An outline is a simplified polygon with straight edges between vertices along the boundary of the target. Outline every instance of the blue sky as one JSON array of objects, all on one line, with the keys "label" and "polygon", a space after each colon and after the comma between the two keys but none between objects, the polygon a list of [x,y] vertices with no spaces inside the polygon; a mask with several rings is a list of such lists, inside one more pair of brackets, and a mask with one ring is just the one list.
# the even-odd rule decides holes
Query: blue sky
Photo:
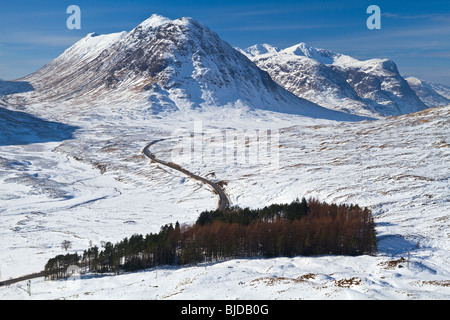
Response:
[{"label": "blue sky", "polygon": [[[351,55],[358,59],[389,58],[396,62],[401,73],[405,75],[412,75],[428,80],[450,85],[450,1],[393,1],[353,1],[348,0],[334,1],[249,1],[245,0],[211,1],[172,0],[158,1],[133,0],[129,1],[109,0],[20,0],[12,1],[0,0],[0,78],[6,80],[15,79],[35,71],[62,53],[65,49],[90,32],[107,33],[131,30],[155,12],[172,19],[188,16],[207,26],[233,46],[246,47],[258,43],[267,43],[283,48],[302,42],[309,45]],[[370,4],[379,5],[381,12],[381,30],[369,30],[366,26],[367,15],[366,10]],[[69,16],[66,12],[67,7],[74,4],[81,8],[81,30],[69,30],[66,26],[66,21]]]}]

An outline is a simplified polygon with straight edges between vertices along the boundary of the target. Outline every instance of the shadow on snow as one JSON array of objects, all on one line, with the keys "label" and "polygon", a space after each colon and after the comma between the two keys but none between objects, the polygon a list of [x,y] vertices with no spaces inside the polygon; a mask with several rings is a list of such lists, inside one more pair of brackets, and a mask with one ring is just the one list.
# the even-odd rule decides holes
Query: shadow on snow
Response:
[{"label": "shadow on snow", "polygon": [[0,107],[0,146],[17,145],[24,145],[36,143],[54,142],[72,139],[75,131],[80,128],[62,123],[45,120],[23,112],[10,110]]},{"label": "shadow on snow", "polygon": [[25,81],[5,81],[0,79],[0,95],[6,95],[34,91],[34,88],[29,82]]}]

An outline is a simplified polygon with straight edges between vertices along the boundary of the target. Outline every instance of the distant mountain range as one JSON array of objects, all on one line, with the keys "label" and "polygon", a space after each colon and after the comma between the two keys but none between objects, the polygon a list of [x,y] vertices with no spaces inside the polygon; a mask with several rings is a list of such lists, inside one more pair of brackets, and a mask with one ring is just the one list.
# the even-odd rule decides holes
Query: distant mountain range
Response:
[{"label": "distant mountain range", "polygon": [[423,81],[421,86],[412,84],[401,76],[394,61],[386,59],[373,59],[361,61],[349,56],[327,50],[310,47],[304,43],[299,44],[282,50],[276,47],[266,44],[255,45],[245,49],[235,48],[246,55],[261,69],[267,71],[276,82],[296,95],[328,108],[356,114],[376,117],[393,116],[419,111],[431,107],[450,104],[450,100],[444,97]]},{"label": "distant mountain range", "polygon": [[137,102],[148,105],[153,112],[200,109],[224,107],[259,109],[303,115],[309,117],[339,120],[353,120],[360,116],[374,118],[399,115],[423,110],[429,107],[449,104],[448,94],[450,89],[411,78],[404,80],[393,61],[385,59],[373,59],[361,61],[345,55],[311,47],[303,43],[282,50],[267,44],[253,46],[244,50],[232,47],[211,30],[189,17],[173,20],[154,14],[131,31],[102,35],[91,33],[70,47],[54,60],[36,72],[17,81],[0,83],[0,95],[19,93],[31,101],[82,101],[91,105]]},{"label": "distant mountain range", "polygon": [[450,104],[450,88],[444,85],[431,82],[424,81],[419,79],[415,77],[407,77],[406,80],[410,86],[416,93],[421,100],[429,107],[434,107],[445,106]]},{"label": "distant mountain range", "polygon": [[27,95],[33,100],[62,101],[75,99],[94,104],[109,104],[136,101],[150,105],[154,112],[173,110],[207,109],[211,107],[239,107],[243,106],[253,109],[261,109],[338,120],[355,119],[347,114],[333,111],[296,96],[273,81],[267,72],[263,71],[208,28],[190,18],[182,18],[173,20],[154,14],[131,31],[104,35],[89,34],[41,69],[19,80],[31,83],[35,90]]}]

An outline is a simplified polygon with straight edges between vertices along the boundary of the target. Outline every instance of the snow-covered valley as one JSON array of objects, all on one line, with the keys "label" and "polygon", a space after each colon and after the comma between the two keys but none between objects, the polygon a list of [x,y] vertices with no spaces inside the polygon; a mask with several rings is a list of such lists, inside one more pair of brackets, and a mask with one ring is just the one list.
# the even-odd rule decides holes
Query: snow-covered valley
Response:
[{"label": "snow-covered valley", "polygon": [[[449,201],[448,197],[449,137],[445,130],[448,126],[450,108],[444,107],[404,116],[375,121],[341,123],[288,117],[282,114],[269,114],[255,125],[249,125],[250,114],[242,114],[224,127],[210,115],[199,114],[195,121],[188,121],[179,115],[139,122],[139,126],[125,126],[89,125],[85,132],[82,128],[74,139],[49,143],[2,147],[2,253],[1,267],[3,279],[42,270],[48,258],[65,253],[60,244],[64,239],[73,242],[70,252],[86,250],[90,242],[99,246],[102,241],[116,242],[135,233],[144,234],[157,231],[165,223],[193,223],[201,210],[216,208],[217,198],[207,187],[176,172],[150,162],[141,155],[142,147],[149,141],[159,138],[174,138],[157,143],[152,151],[161,158],[175,162],[197,174],[228,183],[225,188],[233,205],[259,207],[272,203],[290,202],[297,197],[310,196],[329,202],[352,203],[370,207],[374,213],[379,243],[379,255],[354,257],[334,256],[263,259],[240,259],[213,264],[180,268],[168,267],[131,274],[101,277],[86,277],[75,282],[34,280],[32,299],[66,298],[71,299],[303,299],[345,299],[349,298],[402,299],[445,299],[449,297]],[[280,158],[272,164],[250,158],[229,157],[223,158],[207,150],[219,150],[233,146],[241,153],[257,142],[266,147],[267,141],[252,140],[251,130],[269,130],[279,132],[279,152],[271,154]],[[172,152],[183,146],[191,144],[201,124],[203,159],[190,164],[191,153]],[[27,293],[13,285],[0,288],[2,299],[28,299]],[[243,131],[249,138],[240,141]]]},{"label": "snow-covered valley", "polygon": [[[51,281],[40,278],[32,280],[31,296],[23,290],[25,282],[0,287],[0,299],[391,299],[448,299],[450,295],[450,183],[450,105],[392,117],[369,120],[350,113],[328,109],[298,97],[282,88],[248,59],[190,18],[171,21],[159,16],[153,16],[131,32],[105,36],[89,35],[41,70],[17,83],[0,84],[0,131],[2,138],[0,145],[0,281],[43,270],[48,259],[60,254],[81,252],[90,246],[110,242],[114,243],[132,235],[156,232],[166,223],[192,224],[202,211],[216,208],[218,199],[209,187],[178,172],[151,161],[142,154],[143,148],[152,141],[164,139],[152,146],[152,152],[159,158],[179,165],[193,173],[223,185],[232,205],[259,208],[274,203],[288,203],[297,198],[314,197],[322,201],[360,205],[371,209],[375,219],[379,252],[373,256],[282,257],[267,259],[239,259],[186,267],[165,266],[128,274],[96,276],[87,274],[74,279]],[[73,244],[67,251],[60,246],[65,239]],[[147,68],[159,66],[150,79]],[[198,34],[205,36],[210,41],[199,41]],[[145,65],[156,56],[162,59]],[[143,46],[147,59],[141,58]]]}]

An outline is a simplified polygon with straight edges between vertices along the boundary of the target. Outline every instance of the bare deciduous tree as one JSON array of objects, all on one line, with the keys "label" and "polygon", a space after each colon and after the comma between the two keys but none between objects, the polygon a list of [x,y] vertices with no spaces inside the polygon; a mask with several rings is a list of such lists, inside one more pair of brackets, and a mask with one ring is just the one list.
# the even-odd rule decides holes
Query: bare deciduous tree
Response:
[{"label": "bare deciduous tree", "polygon": [[65,240],[61,243],[61,247],[66,251],[72,247],[72,245],[71,241]]}]

